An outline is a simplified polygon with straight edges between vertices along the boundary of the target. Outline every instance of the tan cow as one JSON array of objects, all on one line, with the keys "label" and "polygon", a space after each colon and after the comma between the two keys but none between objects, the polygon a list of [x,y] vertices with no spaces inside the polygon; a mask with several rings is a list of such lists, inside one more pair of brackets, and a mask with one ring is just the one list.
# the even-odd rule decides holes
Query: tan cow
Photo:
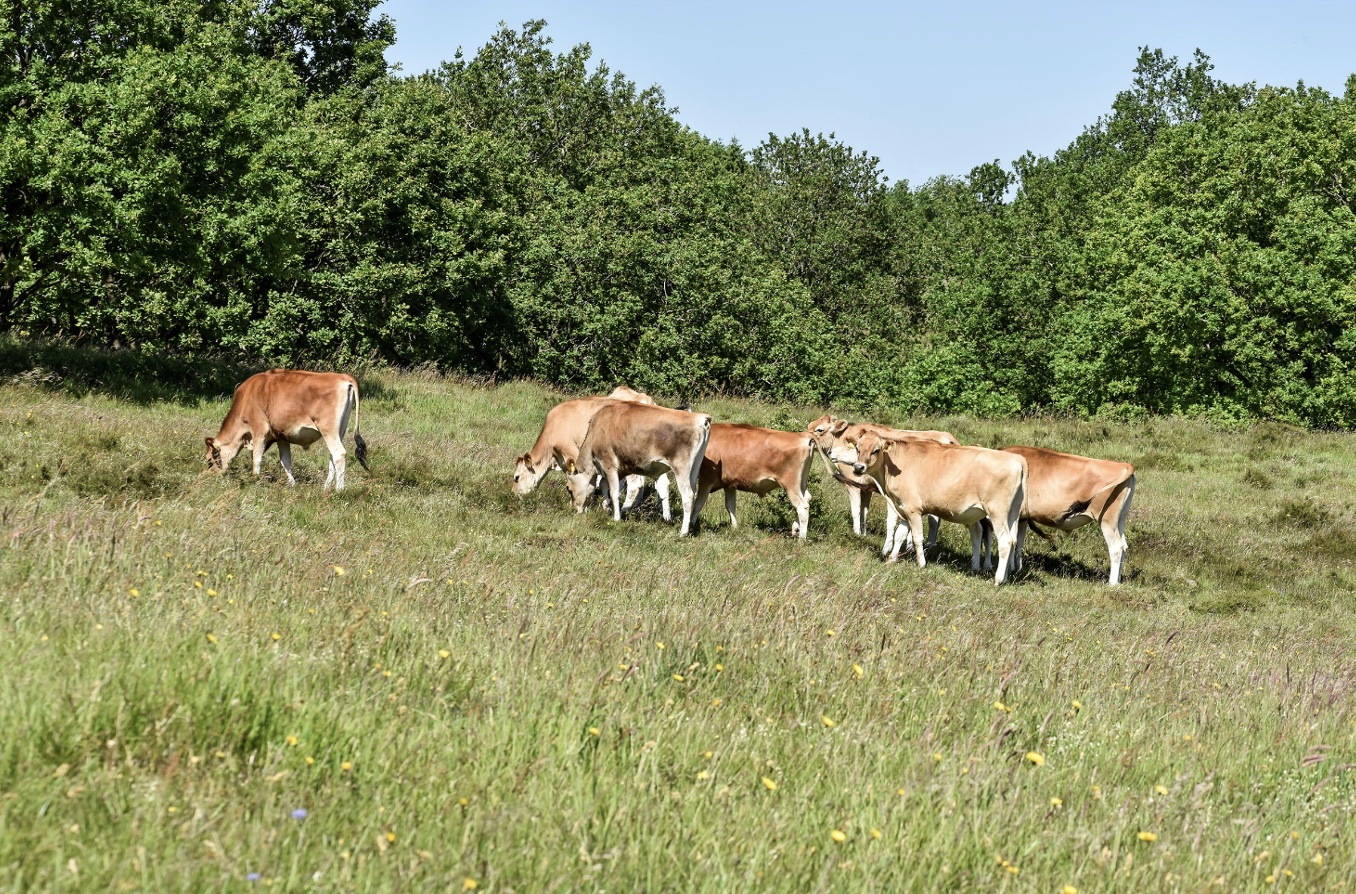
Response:
[{"label": "tan cow", "polygon": [[[859,436],[869,431],[886,438],[916,438],[954,445],[960,443],[948,432],[932,430],[900,430],[872,423],[851,423],[826,414],[810,424],[807,430],[814,441],[829,473],[843,484],[848,494],[854,532],[859,535],[864,533],[872,493],[876,490],[876,484],[868,476],[859,476],[852,472],[851,464],[829,462],[828,454],[837,442],[855,443]],[[887,517],[882,555],[892,562],[897,560],[900,550],[907,540],[904,536],[905,527],[895,511],[893,504],[887,499],[886,506]],[[929,516],[929,529],[925,547],[930,548],[936,545],[939,523],[935,516]]]},{"label": "tan cow", "polygon": [[206,438],[208,467],[223,472],[246,444],[253,450],[253,474],[260,474],[263,456],[270,445],[277,442],[282,465],[290,485],[296,484],[292,471],[291,444],[306,448],[322,438],[330,454],[330,466],[324,489],[333,484],[337,491],[345,487],[346,452],[342,442],[351,415],[354,422],[355,456],[366,470],[366,444],[359,431],[359,397],[356,379],[345,374],[276,369],[254,375],[236,388],[230,409],[215,438]]},{"label": "tan cow", "polygon": [[734,423],[713,423],[699,474],[696,501],[693,512],[694,518],[698,518],[712,490],[724,490],[726,507],[732,527],[737,527],[736,508],[737,492],[742,491],[765,495],[780,486],[785,491],[797,513],[797,521],[792,524],[792,534],[805,541],[807,534],[810,500],[808,477],[813,458],[814,441],[804,433],[794,433]]},{"label": "tan cow", "polygon": [[[710,434],[711,419],[708,415],[616,400],[594,413],[576,461],[566,461],[565,468],[575,510],[582,513],[586,501],[595,488],[595,475],[602,475],[611,493],[618,494],[621,476],[641,475],[655,477],[665,472],[673,473],[683,506],[683,518],[679,534],[686,535],[691,527],[699,471]],[[622,509],[621,501],[613,499],[614,520],[620,521]]]},{"label": "tan cow", "polygon": [[[565,468],[567,461],[575,461],[594,414],[608,404],[618,400],[650,405],[655,403],[650,396],[621,385],[606,397],[594,397],[565,401],[549,411],[538,439],[530,451],[517,458],[513,480],[513,493],[523,496],[533,491],[550,471]],[[664,520],[671,521],[668,477],[660,476],[656,481],[656,490],[659,496]],[[628,510],[640,496],[645,482],[644,476],[632,476],[627,478],[627,498],[623,508]]]},{"label": "tan cow", "polygon": [[1023,457],[1029,466],[1025,502],[1022,508],[1015,547],[1011,559],[1013,572],[1021,571],[1024,542],[1029,525],[1044,526],[1070,531],[1095,521],[1099,523],[1109,551],[1111,586],[1119,583],[1128,545],[1124,532],[1135,484],[1135,470],[1132,464],[1090,458],[1036,447],[1010,446],[1003,450]]},{"label": "tan cow", "polygon": [[920,568],[926,564],[922,534],[922,516],[927,513],[969,527],[972,545],[972,570],[978,571],[982,533],[980,522],[987,517],[993,526],[1000,556],[994,582],[1001,585],[1006,576],[1010,554],[1014,548],[1027,475],[1026,460],[1019,455],[977,447],[946,445],[934,441],[906,438],[892,441],[867,431],[854,445],[840,444],[831,451],[830,460],[851,463],[854,474],[870,476],[909,525]]}]

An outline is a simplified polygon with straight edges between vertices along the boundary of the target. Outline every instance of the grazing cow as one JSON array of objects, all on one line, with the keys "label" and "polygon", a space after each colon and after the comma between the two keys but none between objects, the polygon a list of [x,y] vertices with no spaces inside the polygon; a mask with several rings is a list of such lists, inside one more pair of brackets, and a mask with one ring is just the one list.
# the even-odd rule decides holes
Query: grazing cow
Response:
[{"label": "grazing cow", "polygon": [[732,423],[713,423],[698,478],[697,494],[693,514],[697,518],[712,490],[724,490],[726,507],[732,527],[737,527],[736,509],[737,491],[744,491],[763,495],[778,487],[784,489],[797,513],[797,521],[792,524],[792,534],[805,541],[807,534],[810,499],[808,476],[813,457],[814,441],[803,433],[794,433]]},{"label": "grazing cow", "polygon": [[857,440],[855,447],[843,444],[834,447],[829,458],[836,462],[851,462],[854,473],[871,477],[909,525],[920,568],[925,565],[922,525],[923,513],[968,526],[972,544],[972,570],[978,571],[982,520],[989,517],[995,530],[1000,556],[994,584],[1001,584],[1005,578],[1024,499],[1027,471],[1025,459],[1019,455],[977,447],[964,447],[917,439],[886,439],[868,431]]},{"label": "grazing cow", "polygon": [[[611,493],[618,494],[621,476],[641,475],[652,477],[672,471],[682,501],[683,515],[680,534],[686,535],[691,527],[699,471],[710,435],[711,419],[708,415],[616,400],[594,413],[576,460],[567,460],[564,467],[576,511],[583,512],[586,500],[595,488],[595,475],[602,475]],[[621,501],[613,499],[614,520],[621,520]]]},{"label": "grazing cow", "polygon": [[[948,432],[929,430],[899,430],[871,423],[851,423],[826,414],[811,423],[808,428],[829,473],[843,484],[848,494],[854,532],[859,535],[864,533],[872,492],[876,491],[876,485],[869,477],[855,475],[849,463],[829,463],[828,456],[834,445],[840,441],[852,444],[863,434],[870,431],[887,438],[916,438],[954,445],[960,443]],[[882,555],[892,562],[897,560],[901,547],[905,542],[903,526],[891,502],[886,500],[887,517]],[[939,525],[937,518],[929,515],[929,530],[925,547],[930,548],[936,544]]]},{"label": "grazing cow", "polygon": [[259,475],[263,457],[269,446],[277,442],[282,466],[291,485],[296,484],[292,471],[291,444],[306,448],[322,438],[330,453],[330,466],[324,489],[333,484],[337,491],[345,487],[346,452],[342,442],[351,414],[354,421],[355,456],[366,470],[366,444],[359,431],[359,397],[356,379],[345,374],[276,369],[251,376],[235,390],[231,407],[215,438],[206,438],[208,467],[223,472],[247,443],[252,448],[254,474]]},{"label": "grazing cow", "polygon": [[[605,406],[617,401],[625,401],[654,406],[653,399],[642,393],[621,385],[606,397],[591,397],[562,402],[549,411],[538,439],[530,451],[517,458],[513,481],[513,493],[523,496],[534,490],[552,469],[565,469],[567,462],[576,461],[593,415]],[[664,520],[671,521],[668,476],[660,476],[656,481],[656,490],[659,496]],[[644,476],[632,476],[627,479],[627,500],[623,507],[629,509],[640,496],[645,480]]]},{"label": "grazing cow", "polygon": [[1130,463],[1101,460],[1034,447],[1010,446],[1003,450],[1025,458],[1029,468],[1025,502],[1022,508],[1015,546],[1011,559],[1013,573],[1021,570],[1023,548],[1028,527],[1048,526],[1064,531],[1070,531],[1095,521],[1099,523],[1109,551],[1111,585],[1118,585],[1128,545],[1124,532],[1135,484],[1135,469]]}]

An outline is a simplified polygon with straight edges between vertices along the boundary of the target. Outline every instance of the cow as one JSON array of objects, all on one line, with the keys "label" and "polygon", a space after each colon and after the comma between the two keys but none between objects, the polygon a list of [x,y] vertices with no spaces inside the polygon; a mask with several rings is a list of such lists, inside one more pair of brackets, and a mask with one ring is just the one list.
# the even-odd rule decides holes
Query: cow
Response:
[{"label": "cow", "polygon": [[1118,585],[1128,546],[1124,531],[1135,486],[1135,470],[1132,464],[1090,458],[1037,447],[1009,446],[1003,450],[1023,457],[1028,465],[1026,499],[1021,511],[1015,546],[1011,559],[1013,573],[1021,570],[1025,537],[1030,527],[1041,533],[1040,525],[1070,531],[1095,521],[1099,523],[1109,552],[1110,570],[1109,585]]},{"label": "cow", "polygon": [[[653,398],[621,385],[605,397],[591,397],[562,402],[549,411],[538,438],[531,450],[517,458],[513,479],[513,492],[521,497],[534,490],[552,469],[565,469],[566,462],[576,460],[594,414],[604,407],[619,400],[654,406]],[[664,520],[671,521],[668,476],[661,476],[655,481]],[[629,509],[639,497],[645,480],[642,475],[627,478],[627,500],[622,508]]]},{"label": "cow", "polygon": [[[616,400],[595,412],[575,460],[566,460],[564,467],[575,510],[582,513],[586,501],[596,487],[594,475],[602,475],[611,493],[618,494],[621,476],[641,475],[653,477],[669,471],[674,475],[684,511],[679,535],[687,535],[691,528],[699,472],[710,435],[711,419],[709,415]],[[613,499],[613,519],[620,521],[622,509],[621,501]]]},{"label": "cow", "polygon": [[737,491],[743,491],[763,495],[780,486],[785,491],[797,513],[797,521],[792,524],[792,534],[804,541],[807,536],[810,499],[808,476],[813,459],[814,441],[804,433],[794,433],[732,423],[713,423],[698,477],[697,494],[692,516],[698,519],[711,491],[724,490],[726,507],[732,527],[737,527],[736,509]]},{"label": "cow", "polygon": [[[888,438],[919,438],[957,446],[958,440],[948,432],[932,430],[899,430],[871,423],[851,423],[826,414],[810,424],[806,430],[815,443],[829,473],[843,484],[848,494],[854,532],[860,535],[864,533],[872,492],[876,490],[876,484],[868,477],[854,475],[850,464],[828,462],[828,453],[839,440],[854,443],[861,434],[870,431]],[[886,500],[887,517],[882,555],[892,562],[897,560],[901,548],[904,543],[903,526],[891,502]],[[929,548],[936,545],[939,523],[935,517],[929,516],[929,530],[925,547]]]},{"label": "cow", "polygon": [[345,487],[346,452],[342,442],[351,415],[354,422],[355,457],[370,472],[366,459],[367,447],[359,428],[359,395],[356,379],[345,374],[276,369],[252,376],[236,388],[231,406],[215,438],[206,438],[208,467],[222,473],[247,443],[253,451],[253,473],[260,474],[263,457],[269,446],[276,442],[289,485],[295,485],[292,469],[291,444],[306,448],[322,438],[330,454],[330,468],[322,489],[326,490],[333,484],[337,492]]},{"label": "cow", "polygon": [[920,568],[926,566],[922,533],[922,516],[927,513],[969,527],[972,545],[972,571],[978,571],[982,532],[980,522],[987,517],[992,522],[1000,556],[994,582],[1000,585],[1006,577],[1025,494],[1027,464],[1023,456],[985,448],[950,445],[922,439],[887,439],[868,431],[857,439],[855,446],[841,443],[833,448],[829,458],[835,462],[851,462],[854,474],[870,476],[909,525]]}]

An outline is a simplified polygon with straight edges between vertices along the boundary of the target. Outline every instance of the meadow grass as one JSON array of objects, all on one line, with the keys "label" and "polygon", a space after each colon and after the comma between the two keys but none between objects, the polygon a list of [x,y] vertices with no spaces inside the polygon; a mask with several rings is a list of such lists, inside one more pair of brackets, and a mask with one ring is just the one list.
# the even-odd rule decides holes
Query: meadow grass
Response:
[{"label": "meadow grass", "polygon": [[[809,543],[794,542],[785,497],[740,497],[741,527],[729,528],[718,498],[708,504],[700,537],[679,538],[650,501],[618,525],[598,509],[573,515],[558,473],[521,501],[508,492],[513,458],[529,446],[558,394],[528,383],[489,385],[379,370],[360,377],[372,474],[350,463],[348,491],[322,496],[323,452],[296,452],[297,488],[287,488],[274,451],[256,481],[242,459],[222,478],[203,474],[203,442],[227,412],[230,364],[189,383],[176,365],[77,351],[55,372],[53,355],[11,344],[0,352],[0,590],[0,891],[389,890],[569,891],[1199,891],[1356,889],[1355,568],[1352,561],[1356,452],[1350,436],[1264,424],[1230,432],[1175,418],[1127,424],[1045,419],[1005,421],[877,416],[883,422],[949,430],[969,444],[1029,443],[1136,463],[1126,584],[1106,587],[1106,549],[1095,528],[1030,547],[1028,568],[1009,586],[970,574],[967,533],[944,524],[939,562],[881,564],[879,501],[866,539],[852,535],[843,491],[817,467]],[[719,418],[797,429],[823,411],[711,398],[698,406]]]}]

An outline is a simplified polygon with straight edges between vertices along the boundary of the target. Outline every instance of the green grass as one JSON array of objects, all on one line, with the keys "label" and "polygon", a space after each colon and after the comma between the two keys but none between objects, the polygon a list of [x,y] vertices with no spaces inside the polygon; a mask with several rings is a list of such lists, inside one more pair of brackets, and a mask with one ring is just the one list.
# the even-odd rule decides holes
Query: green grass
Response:
[{"label": "green grass", "polygon": [[[360,378],[372,475],[350,463],[347,492],[322,497],[323,453],[296,453],[297,488],[287,488],[273,452],[256,482],[241,459],[226,477],[203,476],[202,437],[216,433],[238,371],[225,364],[192,383],[168,360],[0,344],[0,591],[0,891],[249,890],[249,880],[284,890],[459,890],[472,878],[480,891],[1061,891],[1349,890],[1356,886],[1356,686],[1353,537],[1356,449],[1350,437],[1267,424],[1232,432],[1171,418],[1126,425],[1046,419],[881,418],[882,422],[948,429],[969,444],[1030,443],[1136,463],[1127,583],[1107,588],[1105,547],[1095,528],[1030,548],[1029,568],[1010,586],[969,574],[967,533],[944,525],[941,560],[925,569],[878,562],[882,508],[874,506],[870,539],[852,535],[841,489],[817,470],[809,544],[792,541],[786,499],[741,497],[741,528],[731,531],[715,498],[700,536],[681,540],[650,504],[618,525],[598,510],[573,515],[558,474],[523,501],[508,493],[512,466],[559,395],[525,382],[490,388],[431,376],[373,371]],[[698,405],[718,418],[799,427],[823,411],[712,399]]]}]

